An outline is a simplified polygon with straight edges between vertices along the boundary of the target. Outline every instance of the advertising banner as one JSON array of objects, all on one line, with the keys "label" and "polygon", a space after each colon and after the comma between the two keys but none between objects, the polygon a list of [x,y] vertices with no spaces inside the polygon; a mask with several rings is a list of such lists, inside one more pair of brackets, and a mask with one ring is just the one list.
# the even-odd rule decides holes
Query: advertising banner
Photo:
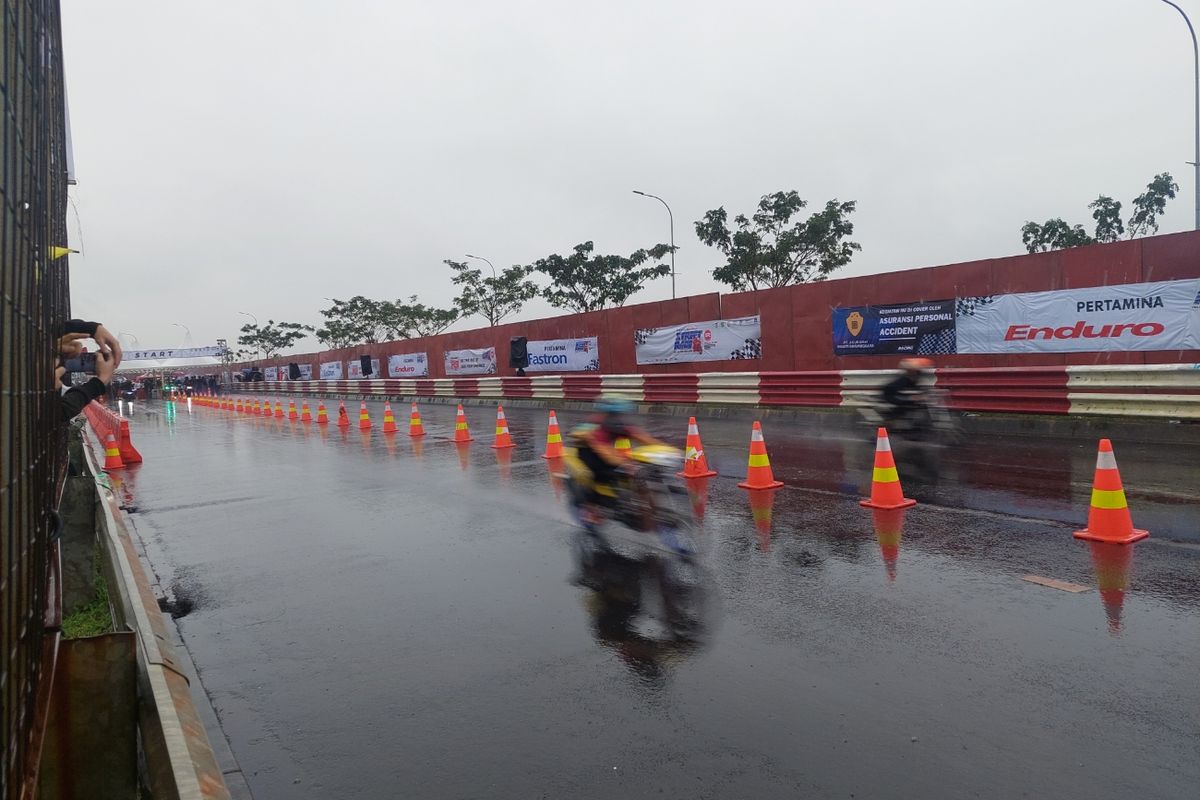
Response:
[{"label": "advertising banner", "polygon": [[279,380],[279,368],[275,366],[263,367],[263,381],[275,381]]},{"label": "advertising banner", "polygon": [[938,300],[929,302],[880,306],[838,307],[832,311],[833,349],[836,356],[903,354],[936,355],[953,354],[955,350],[955,300]]},{"label": "advertising banner", "polygon": [[1137,351],[1200,349],[1200,279],[1182,280],[1018,294],[959,298],[956,302],[957,353],[993,353]]},{"label": "advertising banner", "polygon": [[495,374],[497,370],[495,347],[480,349],[467,349],[446,351],[444,355],[445,375],[462,375]]},{"label": "advertising banner", "polygon": [[529,364],[526,371],[533,372],[599,371],[597,336],[588,338],[527,341],[527,347]]},{"label": "advertising banner", "polygon": [[757,316],[690,323],[651,329],[640,329],[635,332],[636,361],[638,365],[707,361],[758,359],[761,355],[761,319]]},{"label": "advertising banner", "polygon": [[320,362],[320,380],[341,380],[343,376],[343,369],[341,360],[331,362]]},{"label": "advertising banner", "polygon": [[368,376],[363,376],[361,365],[359,359],[354,359],[347,361],[347,379],[356,380],[366,377],[372,379],[383,377],[380,370],[380,363],[379,359],[371,358],[372,375]]},{"label": "advertising banner", "polygon": [[426,352],[392,355],[388,358],[388,376],[392,378],[401,378],[424,377],[428,376],[428,362]]},{"label": "advertising banner", "polygon": [[312,380],[313,369],[311,364],[298,364],[300,372],[300,380]]},{"label": "advertising banner", "polygon": [[219,346],[208,346],[204,347],[178,348],[154,350],[123,350],[122,361],[141,361],[211,357],[220,357],[224,350]]}]

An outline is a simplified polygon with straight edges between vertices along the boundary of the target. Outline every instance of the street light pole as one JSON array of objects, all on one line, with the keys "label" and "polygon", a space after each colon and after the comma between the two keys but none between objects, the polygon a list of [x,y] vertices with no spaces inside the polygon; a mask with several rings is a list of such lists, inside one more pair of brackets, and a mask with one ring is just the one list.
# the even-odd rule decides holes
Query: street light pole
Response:
[{"label": "street light pole", "polygon": [[494,266],[490,260],[486,258],[479,256],[470,254],[466,254],[466,258],[470,258],[484,261],[488,264],[492,271],[494,280],[498,280],[497,274]]},{"label": "street light pole", "polygon": [[259,324],[256,316],[247,312],[243,312],[239,311],[238,314],[250,317],[253,321],[255,328],[259,328]]},{"label": "street light pole", "polygon": [[190,330],[187,326],[180,323],[172,323],[173,326],[181,328],[185,330],[185,344],[191,340]]},{"label": "street light pole", "polygon": [[1171,0],[1161,0],[1166,4],[1174,8],[1183,18],[1188,28],[1193,43],[1195,96],[1194,101],[1195,123],[1195,142],[1194,159],[1191,163],[1195,170],[1195,229],[1200,230],[1200,46],[1198,46],[1196,32],[1190,20],[1181,7]]},{"label": "street light pole", "polygon": [[[475,259],[485,261],[489,266],[493,274],[493,289],[492,308],[494,314],[497,304],[498,276],[495,267],[489,259],[479,256],[470,254],[466,254],[467,258]],[[494,325],[495,323],[489,315],[489,323]]]},{"label": "street light pole", "polygon": [[632,190],[635,194],[655,199],[662,203],[668,212],[670,229],[671,265],[671,281],[672,299],[676,298],[676,287],[675,252],[673,228],[673,214],[669,205],[660,197],[637,190]]}]

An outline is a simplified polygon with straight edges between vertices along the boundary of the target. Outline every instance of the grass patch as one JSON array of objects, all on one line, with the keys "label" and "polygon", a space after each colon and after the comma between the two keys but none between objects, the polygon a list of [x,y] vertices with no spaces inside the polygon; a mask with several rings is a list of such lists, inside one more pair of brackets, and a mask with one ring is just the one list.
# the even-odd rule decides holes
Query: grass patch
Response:
[{"label": "grass patch", "polygon": [[87,637],[107,633],[113,631],[113,623],[109,607],[107,585],[100,571],[97,558],[94,580],[94,596],[89,602],[62,619],[62,632],[67,639]]}]

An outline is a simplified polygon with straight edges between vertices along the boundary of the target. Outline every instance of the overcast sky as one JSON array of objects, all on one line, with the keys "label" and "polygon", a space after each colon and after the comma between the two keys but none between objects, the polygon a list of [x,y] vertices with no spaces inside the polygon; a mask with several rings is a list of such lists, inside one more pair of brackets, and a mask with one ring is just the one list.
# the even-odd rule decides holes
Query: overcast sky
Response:
[{"label": "overcast sky", "polygon": [[[661,195],[675,210],[679,294],[713,291],[718,254],[697,241],[692,223],[713,207],[749,213],[763,193],[796,188],[814,209],[830,198],[859,201],[854,239],[864,247],[842,276],[1018,254],[1023,221],[1061,215],[1073,222],[1090,222],[1085,205],[1102,192],[1128,203],[1158,171],[1172,171],[1181,187],[1161,231],[1187,230],[1192,223],[1192,55],[1187,30],[1177,12],[1158,0],[862,0],[523,2],[106,2],[63,0],[65,57],[77,179],[69,225],[78,254],[71,259],[74,314],[135,335],[143,348],[183,345],[185,324],[197,346],[236,336],[246,311],[259,318],[317,323],[326,297],[419,295],[423,302],[447,306],[455,294],[442,260],[477,252],[501,266],[534,260],[592,238],[598,251],[623,253],[668,239],[663,206],[630,193],[635,188]],[[630,302],[669,298],[669,280],[658,280]],[[526,319],[557,313],[538,299],[522,313]],[[1200,0],[1179,1],[1200,23]]]}]

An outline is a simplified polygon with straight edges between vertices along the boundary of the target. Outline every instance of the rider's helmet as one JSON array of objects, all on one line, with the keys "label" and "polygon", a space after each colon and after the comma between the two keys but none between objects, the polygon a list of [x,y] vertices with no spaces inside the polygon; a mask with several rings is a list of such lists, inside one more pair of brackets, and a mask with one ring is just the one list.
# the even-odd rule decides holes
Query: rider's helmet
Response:
[{"label": "rider's helmet", "polygon": [[625,416],[634,412],[635,408],[633,401],[623,397],[611,395],[605,395],[598,400],[595,407],[597,412],[602,415],[601,426],[614,434],[623,434],[625,427]]},{"label": "rider's helmet", "polygon": [[934,366],[933,361],[927,358],[914,357],[902,359],[899,364],[900,369],[910,373],[927,373],[933,370]]}]

